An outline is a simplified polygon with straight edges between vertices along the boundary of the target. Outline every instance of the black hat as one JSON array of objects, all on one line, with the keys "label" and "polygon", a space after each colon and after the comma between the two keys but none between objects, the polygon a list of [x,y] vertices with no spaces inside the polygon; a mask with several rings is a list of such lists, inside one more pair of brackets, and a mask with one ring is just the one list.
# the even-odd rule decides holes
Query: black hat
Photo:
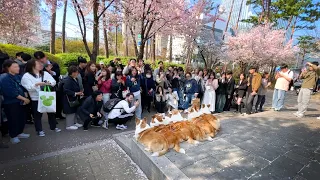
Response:
[{"label": "black hat", "polygon": [[315,61],[311,63],[314,64],[312,65],[319,66],[319,62]]}]

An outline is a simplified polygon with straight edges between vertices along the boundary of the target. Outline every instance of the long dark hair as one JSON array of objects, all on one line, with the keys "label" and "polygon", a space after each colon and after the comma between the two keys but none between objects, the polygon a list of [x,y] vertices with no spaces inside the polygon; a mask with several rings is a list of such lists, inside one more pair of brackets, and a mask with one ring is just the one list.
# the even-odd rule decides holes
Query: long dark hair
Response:
[{"label": "long dark hair", "polygon": [[135,76],[135,77],[138,76],[138,72],[137,68],[133,67],[131,67],[129,71],[129,75],[132,77],[133,76],[132,73],[134,69],[137,73]]},{"label": "long dark hair", "polygon": [[162,94],[164,94],[164,90],[162,86],[158,86],[156,92],[158,95],[160,93],[159,89],[162,89]]},{"label": "long dark hair", "polygon": [[[106,71],[106,75],[105,79],[107,80],[110,79],[111,74],[110,73],[109,69],[105,68],[101,69],[101,74],[102,72],[102,71]],[[102,78],[102,77],[101,76],[101,78]]]},{"label": "long dark hair", "polygon": [[93,72],[90,68],[93,63],[96,67],[97,67],[96,63],[91,61],[87,64],[85,72],[85,75],[88,75],[90,73],[94,74],[96,72]]},{"label": "long dark hair", "polygon": [[8,73],[9,72],[9,68],[13,65],[11,64],[16,64],[18,63],[13,60],[8,59],[10,60],[5,60],[2,66],[3,66],[3,73]]},{"label": "long dark hair", "polygon": [[[37,78],[37,77],[36,73],[35,75],[33,70],[36,66],[36,64],[37,60],[31,60],[27,62],[25,68],[25,72],[27,72],[33,76],[33,77]],[[42,77],[44,73],[41,69],[39,72],[40,77]],[[40,63],[39,60],[38,63]]]}]

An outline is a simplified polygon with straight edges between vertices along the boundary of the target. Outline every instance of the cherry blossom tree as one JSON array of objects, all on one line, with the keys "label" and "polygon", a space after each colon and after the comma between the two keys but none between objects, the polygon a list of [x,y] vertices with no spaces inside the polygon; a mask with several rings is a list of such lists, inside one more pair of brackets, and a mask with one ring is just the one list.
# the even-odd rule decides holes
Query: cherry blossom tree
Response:
[{"label": "cherry blossom tree", "polygon": [[281,63],[290,63],[294,62],[295,58],[295,48],[292,47],[292,41],[286,42],[284,35],[284,30],[275,30],[271,28],[271,25],[268,24],[264,25],[255,27],[248,31],[237,34],[237,36],[233,37],[228,37],[227,46],[226,52],[229,59],[234,62],[238,63],[242,71],[245,71],[247,65],[255,65],[260,66],[265,65],[274,66]]},{"label": "cherry blossom tree", "polygon": [[8,43],[11,44],[20,44],[27,43],[31,41],[36,41],[35,30],[40,24],[38,24],[40,17],[36,15],[38,5],[35,0],[16,0],[12,1],[4,0],[0,0],[0,37]]}]

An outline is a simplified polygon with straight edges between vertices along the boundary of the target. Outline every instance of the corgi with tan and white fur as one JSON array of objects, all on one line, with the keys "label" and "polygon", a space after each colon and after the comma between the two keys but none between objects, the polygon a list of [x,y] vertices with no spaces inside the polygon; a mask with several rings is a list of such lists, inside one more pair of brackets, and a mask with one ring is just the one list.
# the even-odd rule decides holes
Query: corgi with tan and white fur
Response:
[{"label": "corgi with tan and white fur", "polygon": [[201,111],[198,111],[193,108],[192,107],[189,111],[188,116],[188,120],[190,121],[194,118],[196,118],[200,116],[201,115],[203,114],[199,112]]},{"label": "corgi with tan and white fur", "polygon": [[163,116],[160,114],[155,114],[154,116],[153,114],[150,124],[151,128],[152,127],[158,126],[162,124],[164,124],[164,120],[165,120]]},{"label": "corgi with tan and white fur", "polygon": [[154,131],[154,128],[151,128],[147,123],[147,121],[145,117],[143,120],[140,120],[136,118],[136,127],[135,136],[138,142],[144,145],[146,151],[153,153],[151,156],[160,156],[165,154],[169,149],[169,145],[167,140],[164,135],[161,134]]},{"label": "corgi with tan and white fur", "polygon": [[182,116],[181,114],[182,110],[179,110],[175,109],[169,112],[170,115],[171,113],[170,121],[174,122],[173,123],[181,121],[185,121],[185,120]]}]

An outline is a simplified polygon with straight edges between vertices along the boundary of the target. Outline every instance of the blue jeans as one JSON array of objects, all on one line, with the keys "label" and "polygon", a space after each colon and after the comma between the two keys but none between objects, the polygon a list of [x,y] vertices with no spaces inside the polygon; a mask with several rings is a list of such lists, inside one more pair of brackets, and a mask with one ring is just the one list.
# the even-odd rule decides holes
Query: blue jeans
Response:
[{"label": "blue jeans", "polygon": [[179,88],[173,88],[173,91],[176,91],[178,95],[179,99],[178,105],[181,106],[182,106],[184,102],[183,99],[183,90]]},{"label": "blue jeans", "polygon": [[135,111],[135,115],[138,119],[142,119],[142,113],[141,98],[141,94],[140,94],[136,96],[134,96],[134,102],[133,100],[131,108],[133,106],[135,101],[138,100],[139,101],[139,105],[136,109]]},{"label": "blue jeans", "polygon": [[182,109],[184,109],[184,110],[189,108],[190,106],[190,104],[193,98],[194,100],[195,97],[193,93],[191,94],[186,94],[186,101],[185,99],[183,106],[182,104]]},{"label": "blue jeans", "polygon": [[284,103],[284,100],[286,95],[286,91],[284,90],[274,89],[273,100],[272,104],[272,108],[276,109],[274,110],[279,110],[283,107]]},{"label": "blue jeans", "polygon": [[217,94],[216,106],[216,110],[214,111],[219,112],[217,113],[223,112],[224,107],[226,102],[226,95],[224,94]]}]

